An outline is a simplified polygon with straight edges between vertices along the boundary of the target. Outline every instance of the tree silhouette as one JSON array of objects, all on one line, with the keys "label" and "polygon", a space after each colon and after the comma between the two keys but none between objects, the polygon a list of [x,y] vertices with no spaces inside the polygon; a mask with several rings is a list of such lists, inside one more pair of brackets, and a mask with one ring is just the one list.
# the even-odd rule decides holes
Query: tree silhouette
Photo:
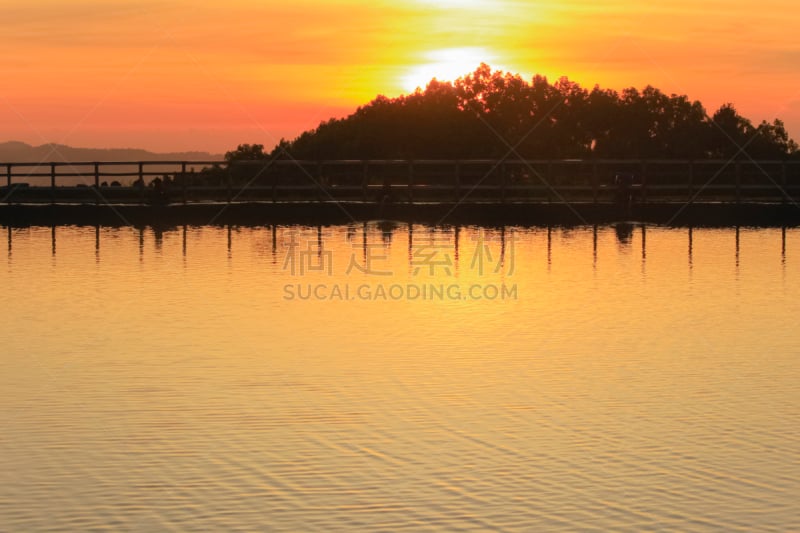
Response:
[{"label": "tree silhouette", "polygon": [[539,159],[581,158],[640,158],[688,159],[731,158],[784,159],[798,156],[798,145],[791,139],[780,119],[755,126],[730,104],[723,105],[709,118],[702,104],[683,95],[666,94],[650,85],[641,90],[629,88],[619,92],[595,86],[591,91],[564,77],[551,84],[545,76],[536,75],[529,82],[518,75],[493,70],[483,63],[473,72],[451,83],[434,79],[422,90],[395,98],[379,96],[347,117],[329,120],[289,141],[283,140],[267,155],[260,144],[244,144],[224,156],[227,161],[261,160],[270,157],[316,160],[333,159],[469,159],[505,157]]},{"label": "tree silhouette", "polygon": [[229,162],[238,161],[255,161],[264,159],[268,156],[264,152],[264,146],[261,144],[240,144],[235,151],[227,151],[224,157],[225,161]]}]

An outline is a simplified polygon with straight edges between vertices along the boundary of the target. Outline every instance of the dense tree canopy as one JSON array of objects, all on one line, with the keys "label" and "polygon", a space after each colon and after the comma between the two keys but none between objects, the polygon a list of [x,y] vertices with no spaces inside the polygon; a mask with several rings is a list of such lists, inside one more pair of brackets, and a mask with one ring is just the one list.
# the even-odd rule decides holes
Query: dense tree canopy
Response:
[{"label": "dense tree canopy", "polygon": [[268,156],[263,152],[264,146],[261,144],[240,144],[236,150],[226,152],[225,156],[225,161],[229,162],[238,161],[256,161],[264,159]]},{"label": "dense tree canopy", "polygon": [[[534,159],[582,158],[731,158],[780,159],[799,156],[798,146],[788,135],[782,121],[763,122],[757,126],[738,114],[732,104],[725,104],[709,117],[701,103],[682,95],[668,95],[649,85],[641,91],[631,88],[619,92],[598,87],[589,90],[563,77],[554,83],[537,74],[530,82],[518,76],[493,70],[483,63],[476,71],[452,83],[432,80],[424,90],[395,98],[380,96],[348,117],[328,120],[290,142],[282,140],[269,156],[303,159],[357,159],[380,158],[422,159],[461,159],[519,157]],[[230,152],[225,158],[259,159],[268,157],[257,146],[242,145],[237,152]]]}]

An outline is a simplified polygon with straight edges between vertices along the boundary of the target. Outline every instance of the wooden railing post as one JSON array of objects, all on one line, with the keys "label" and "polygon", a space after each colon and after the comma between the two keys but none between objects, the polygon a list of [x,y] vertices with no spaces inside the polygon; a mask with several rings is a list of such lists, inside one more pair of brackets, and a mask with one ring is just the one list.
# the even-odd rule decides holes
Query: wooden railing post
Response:
[{"label": "wooden railing post", "polygon": [[781,164],[781,175],[782,193],[781,195],[782,203],[785,203],[789,194],[787,186],[788,184],[787,169],[787,165],[784,160]]},{"label": "wooden railing post", "polygon": [[741,163],[737,161],[735,167],[735,188],[736,202],[738,205],[741,201]]},{"label": "wooden railing post", "polygon": [[99,205],[101,197],[100,188],[100,184],[99,177],[100,179],[99,170],[99,163],[95,162],[93,165],[94,169],[94,185],[96,194],[95,195],[95,205]]},{"label": "wooden railing post", "polygon": [[196,170],[194,166],[190,170],[189,174],[189,178],[187,186],[196,184],[196,180],[195,178],[196,174]]},{"label": "wooden railing post", "polygon": [[694,174],[695,170],[694,161],[690,159],[689,163],[688,180],[688,199],[690,203],[693,196],[693,192]]},{"label": "wooden railing post", "polygon": [[272,178],[271,182],[272,186],[271,191],[271,199],[274,204],[277,199],[277,187],[278,181],[280,174],[277,170],[280,165],[276,164],[275,169],[272,173]]},{"label": "wooden railing post", "polygon": [[317,177],[316,181],[317,185],[316,190],[316,197],[319,202],[323,201],[324,197],[324,188],[325,186],[323,182],[323,165],[322,161],[318,160],[316,164],[316,171]]},{"label": "wooden railing post", "polygon": [[6,164],[6,172],[7,190],[5,199],[7,204],[11,202],[12,190],[12,164]]},{"label": "wooden railing post", "polygon": [[506,197],[507,175],[507,167],[504,162],[501,166],[501,203],[506,203]]},{"label": "wooden railing post", "polygon": [[50,164],[51,170],[50,175],[50,179],[51,203],[55,203],[56,197],[56,166],[55,162]]},{"label": "wooden railing post", "polygon": [[186,162],[181,162],[181,182],[182,202],[185,206],[187,202],[187,181],[188,177],[186,171],[186,166],[187,166]]},{"label": "wooden railing post", "polygon": [[546,168],[546,175],[545,179],[546,183],[544,184],[546,189],[546,195],[547,203],[551,203],[551,192],[555,189],[552,178],[553,172],[553,162],[550,160],[548,160]]},{"label": "wooden railing post", "polygon": [[227,167],[226,178],[226,201],[229,205],[232,200],[232,169],[233,163],[229,162]]},{"label": "wooden railing post", "polygon": [[414,188],[414,169],[415,171],[413,160],[408,160],[408,187],[409,203],[412,204],[414,203],[414,194],[413,196]]},{"label": "wooden railing post", "polygon": [[598,200],[599,190],[598,167],[595,160],[592,164],[592,187],[593,203],[596,204]]},{"label": "wooden railing post", "polygon": [[456,160],[455,164],[454,185],[455,185],[454,192],[455,192],[454,197],[457,202],[460,198],[461,176],[461,162]]},{"label": "wooden railing post", "polygon": [[144,165],[141,161],[138,164],[138,181],[140,185],[140,202],[143,203],[145,202],[145,194],[144,171]]},{"label": "wooden railing post", "polygon": [[364,160],[362,162],[362,191],[363,201],[368,202],[369,177],[368,170],[368,165],[369,167],[368,161]]},{"label": "wooden railing post", "polygon": [[642,160],[641,165],[641,203],[647,203],[647,177],[648,164],[646,160]]}]

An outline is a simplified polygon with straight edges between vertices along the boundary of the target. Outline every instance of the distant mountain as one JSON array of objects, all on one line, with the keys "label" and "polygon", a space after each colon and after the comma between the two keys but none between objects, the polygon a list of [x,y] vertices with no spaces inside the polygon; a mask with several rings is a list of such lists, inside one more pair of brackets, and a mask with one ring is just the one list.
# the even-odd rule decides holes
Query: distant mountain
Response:
[{"label": "distant mountain", "polygon": [[39,146],[34,146],[18,141],[0,142],[0,163],[75,162],[137,161],[220,161],[225,157],[221,154],[212,154],[205,152],[193,152],[156,153],[138,149],[110,149],[78,148],[57,144],[46,144]]}]

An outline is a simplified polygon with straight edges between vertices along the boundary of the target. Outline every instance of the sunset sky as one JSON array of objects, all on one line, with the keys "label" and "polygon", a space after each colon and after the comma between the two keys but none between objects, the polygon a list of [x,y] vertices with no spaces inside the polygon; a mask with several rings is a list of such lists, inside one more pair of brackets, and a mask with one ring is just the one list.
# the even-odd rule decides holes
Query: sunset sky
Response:
[{"label": "sunset sky", "polygon": [[184,0],[3,0],[0,13],[4,31],[0,32],[0,141],[19,140],[34,144],[53,142],[90,147],[136,147],[159,151],[196,150],[222,152],[247,141],[273,146],[281,137],[290,138],[332,116],[342,116],[381,93],[395,97],[434,76],[449,79],[474,69],[481,61],[528,77],[538,72],[553,79],[565,75],[587,87],[597,84],[616,89],[649,84],[702,101],[710,112],[728,100],[752,120],[783,118],[794,139],[800,138],[800,42],[796,4],[781,0],[756,2],[676,1],[653,4],[623,0],[602,4],[585,0],[544,1],[510,0],[370,0],[216,1]]}]

